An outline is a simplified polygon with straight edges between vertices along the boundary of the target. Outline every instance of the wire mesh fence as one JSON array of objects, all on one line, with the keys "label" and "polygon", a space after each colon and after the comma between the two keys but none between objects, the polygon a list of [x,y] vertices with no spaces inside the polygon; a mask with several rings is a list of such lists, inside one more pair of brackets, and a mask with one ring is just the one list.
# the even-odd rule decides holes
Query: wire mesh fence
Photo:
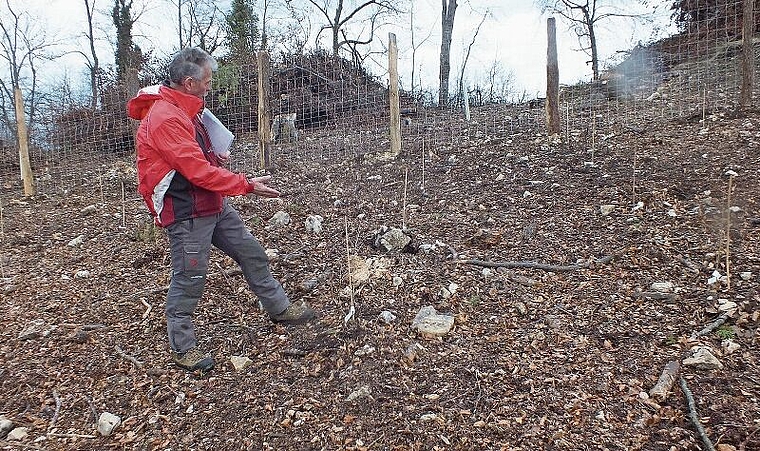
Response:
[{"label": "wire mesh fence", "polygon": [[[708,122],[716,115],[732,114],[739,107],[743,70],[742,1],[694,2],[681,19],[681,32],[653,44],[636,46],[594,80],[560,87],[561,132],[553,144],[586,151],[593,150],[608,137],[626,130],[645,130],[652,121]],[[273,57],[269,65],[267,110],[271,112],[271,143],[259,143],[259,68],[254,60],[245,64],[223,64],[215,75],[214,88],[207,98],[207,105],[237,137],[232,150],[231,170],[257,172],[262,159],[261,148],[266,147],[275,166],[279,161],[322,159],[371,159],[389,149],[390,111],[388,81],[357,65],[324,52],[314,52],[307,55]],[[121,201],[135,191],[135,176],[132,164],[136,123],[126,117],[124,106],[132,92],[116,83],[101,93],[99,101],[84,105],[56,98],[42,113],[38,113],[30,129],[30,154],[38,193],[49,195],[69,192],[80,187],[96,187],[99,197],[115,196]],[[424,167],[431,152],[456,152],[466,148],[469,141],[492,143],[523,139],[527,144],[546,134],[545,99],[531,99],[518,103],[491,103],[495,97],[484,96],[481,86],[468,86],[468,96],[457,95],[449,107],[436,106],[417,93],[402,92],[400,100],[402,153],[415,166]],[[0,137],[0,175],[3,181],[2,197],[18,196],[20,190],[17,140],[11,131]],[[469,118],[465,114],[462,98],[469,98]],[[161,80],[145,77],[142,84],[157,83]]]}]

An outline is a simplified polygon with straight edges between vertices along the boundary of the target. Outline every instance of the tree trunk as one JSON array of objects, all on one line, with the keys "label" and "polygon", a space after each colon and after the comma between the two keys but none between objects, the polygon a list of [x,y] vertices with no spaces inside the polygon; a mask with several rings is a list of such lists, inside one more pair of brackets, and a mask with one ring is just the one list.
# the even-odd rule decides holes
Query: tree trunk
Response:
[{"label": "tree trunk", "polygon": [[338,56],[339,46],[339,36],[341,25],[341,17],[343,5],[343,0],[339,0],[337,4],[335,15],[333,21],[332,27],[333,49],[333,54],[336,58]]},{"label": "tree trunk", "polygon": [[91,106],[94,110],[98,105],[100,78],[100,74],[99,61],[94,43],[95,39],[93,31],[93,16],[92,18],[93,9],[90,4],[89,0],[84,0],[84,2],[87,14],[88,26],[88,37],[92,59],[92,64],[90,68],[91,93],[92,97],[91,102]]},{"label": "tree trunk", "polygon": [[456,0],[442,0],[442,37],[440,57],[439,90],[439,106],[444,106],[448,104],[449,96],[450,55],[453,27],[457,2]]},{"label": "tree trunk", "polygon": [[599,80],[599,66],[598,55],[597,42],[595,34],[594,23],[595,19],[591,17],[588,7],[584,7],[583,10],[584,18],[589,34],[590,47],[591,53],[593,80]]}]

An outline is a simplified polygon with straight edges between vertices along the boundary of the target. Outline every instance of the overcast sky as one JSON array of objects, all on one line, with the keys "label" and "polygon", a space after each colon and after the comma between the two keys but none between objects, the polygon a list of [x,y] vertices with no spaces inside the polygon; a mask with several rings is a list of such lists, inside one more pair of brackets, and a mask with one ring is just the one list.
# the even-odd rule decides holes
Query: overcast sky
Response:
[{"label": "overcast sky", "polygon": [[[530,97],[544,95],[546,75],[546,18],[534,0],[460,0],[455,19],[451,53],[452,67],[451,84],[455,83],[467,48],[478,25],[487,13],[487,17],[476,39],[468,64],[466,79],[471,85],[482,80],[487,69],[496,61],[513,73],[517,92],[526,92]],[[28,10],[48,33],[61,38],[63,42],[59,49],[80,49],[87,42],[76,38],[86,26],[83,0],[10,0],[16,11]],[[424,88],[437,90],[440,42],[441,0],[400,1],[413,9],[417,43],[429,35],[425,44],[416,52],[418,76]],[[134,0],[135,5],[149,5],[139,21],[135,33],[138,44],[145,50],[155,49],[159,53],[169,53],[176,44],[176,18],[170,0]],[[658,12],[658,24],[636,24],[628,20],[600,22],[597,31],[602,62],[607,61],[619,51],[629,49],[638,42],[646,42],[654,37],[652,29],[667,22],[668,12],[663,5]],[[568,25],[558,19],[557,26],[561,83],[570,83],[591,78],[589,56],[580,51],[577,37]],[[388,32],[397,34],[400,57],[399,70],[403,87],[409,89],[411,69],[410,14],[405,14],[394,23],[381,29],[376,38],[387,42]],[[48,66],[47,74],[68,73],[69,79],[84,82],[84,61],[81,55],[72,54]],[[104,30],[100,33],[103,38],[99,45],[101,63],[113,63],[113,45],[107,42],[106,33],[113,35],[109,17],[102,13],[96,19]],[[638,12],[643,10],[638,0],[609,0],[616,5]],[[114,0],[95,0],[97,9],[106,13]],[[321,24],[319,16],[313,13],[310,17],[314,30]],[[217,3],[226,11],[230,0],[221,0]],[[376,68],[372,71],[383,77],[382,69]],[[272,20],[276,20],[276,14],[269,13]],[[380,65],[388,63],[378,58]],[[305,8],[309,2],[301,0]]]}]

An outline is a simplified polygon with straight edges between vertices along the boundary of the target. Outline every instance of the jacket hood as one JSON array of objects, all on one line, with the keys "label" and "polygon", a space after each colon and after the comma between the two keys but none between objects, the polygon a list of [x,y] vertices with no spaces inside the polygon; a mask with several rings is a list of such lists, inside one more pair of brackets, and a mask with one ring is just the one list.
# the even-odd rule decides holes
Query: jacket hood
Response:
[{"label": "jacket hood", "polygon": [[165,85],[152,85],[139,90],[136,96],[131,99],[127,102],[127,113],[130,118],[138,120],[144,119],[155,102],[159,100],[165,100],[185,111],[188,115],[192,117],[202,110],[204,104],[203,100],[197,97],[182,93]]}]

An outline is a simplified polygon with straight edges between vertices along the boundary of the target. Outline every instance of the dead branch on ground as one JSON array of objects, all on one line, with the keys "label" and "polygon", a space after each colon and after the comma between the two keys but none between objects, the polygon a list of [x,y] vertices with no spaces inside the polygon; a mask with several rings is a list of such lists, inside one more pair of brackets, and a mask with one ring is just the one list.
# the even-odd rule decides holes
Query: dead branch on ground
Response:
[{"label": "dead branch on ground", "polygon": [[457,263],[464,264],[468,264],[486,267],[495,268],[501,267],[506,268],[519,268],[543,270],[549,272],[568,272],[588,268],[597,264],[606,264],[613,260],[614,254],[599,259],[595,259],[587,262],[571,265],[553,265],[530,261],[522,261],[496,262],[472,259],[468,260],[461,260]]},{"label": "dead branch on ground", "polygon": [[707,451],[715,451],[715,447],[707,435],[699,419],[699,416],[696,410],[696,404],[692,394],[684,378],[680,376],[680,385],[687,401],[689,419],[692,421]]}]

